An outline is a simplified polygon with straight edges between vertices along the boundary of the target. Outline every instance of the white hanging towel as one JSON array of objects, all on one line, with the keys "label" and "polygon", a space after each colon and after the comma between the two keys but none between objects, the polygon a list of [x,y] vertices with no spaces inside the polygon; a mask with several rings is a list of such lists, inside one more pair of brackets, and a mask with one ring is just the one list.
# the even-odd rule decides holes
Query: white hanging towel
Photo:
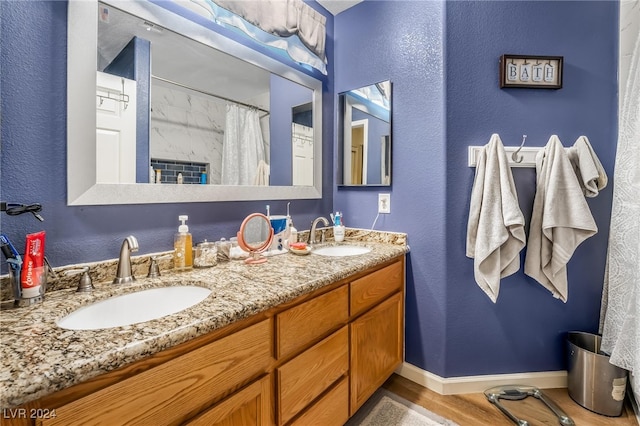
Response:
[{"label": "white hanging towel", "polygon": [[575,173],[564,149],[557,136],[553,134],[543,150],[540,150],[536,157],[537,182],[525,261],[525,274],[535,279],[555,296],[566,303],[568,296],[567,270],[566,266],[578,245],[597,232],[597,226],[592,216]]},{"label": "white hanging towel", "polygon": [[257,169],[255,177],[252,185],[269,186],[270,167],[264,160],[260,160]]},{"label": "white hanging towel", "polygon": [[586,136],[580,136],[576,141],[573,146],[566,151],[568,155],[577,177],[580,185],[585,196],[590,198],[595,197],[599,194],[599,191],[606,187],[608,180],[606,173],[599,159],[595,153]]},{"label": "white hanging towel", "polygon": [[519,207],[516,190],[508,160],[501,140],[498,134],[493,134],[489,142],[479,153],[471,198],[467,234],[466,256],[474,259],[474,276],[477,284],[495,304],[499,293],[500,279],[511,275],[521,268],[519,253],[525,245],[524,217]]}]

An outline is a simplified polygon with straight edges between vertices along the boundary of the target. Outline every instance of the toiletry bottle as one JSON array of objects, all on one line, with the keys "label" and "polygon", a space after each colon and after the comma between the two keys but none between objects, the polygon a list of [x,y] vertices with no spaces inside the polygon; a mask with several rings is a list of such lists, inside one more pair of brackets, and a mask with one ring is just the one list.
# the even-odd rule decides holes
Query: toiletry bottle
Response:
[{"label": "toiletry bottle", "polygon": [[290,213],[290,203],[291,202],[287,203],[287,224],[288,230],[286,240],[286,248],[288,249],[291,243],[292,244],[298,242],[297,231],[297,230],[294,225]]},{"label": "toiletry bottle", "polygon": [[342,216],[340,212],[336,212],[335,216],[334,225],[334,240],[337,242],[341,242],[344,240],[345,234],[345,228],[341,221],[341,216]]},{"label": "toiletry bottle", "polygon": [[189,229],[185,222],[189,219],[187,215],[180,215],[178,220],[183,223],[178,227],[178,231],[174,237],[174,268],[177,270],[182,270],[191,269],[193,265],[192,250],[192,236],[189,232]]},{"label": "toiletry bottle", "polygon": [[298,242],[297,231],[297,230],[294,225],[292,220],[290,216],[289,219],[289,235],[287,240],[287,244],[290,245],[290,244]]}]

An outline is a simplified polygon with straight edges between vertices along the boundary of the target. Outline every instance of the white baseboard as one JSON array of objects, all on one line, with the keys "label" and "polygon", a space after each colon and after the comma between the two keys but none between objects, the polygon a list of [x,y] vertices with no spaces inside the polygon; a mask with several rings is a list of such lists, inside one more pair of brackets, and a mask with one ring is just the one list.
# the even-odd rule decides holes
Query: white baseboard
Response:
[{"label": "white baseboard", "polygon": [[469,376],[446,378],[441,377],[405,362],[395,372],[399,375],[440,394],[447,395],[470,393],[478,393],[495,386],[508,385],[522,385],[533,386],[541,389],[552,388],[567,388],[567,371],[561,371],[537,372],[491,375]]}]

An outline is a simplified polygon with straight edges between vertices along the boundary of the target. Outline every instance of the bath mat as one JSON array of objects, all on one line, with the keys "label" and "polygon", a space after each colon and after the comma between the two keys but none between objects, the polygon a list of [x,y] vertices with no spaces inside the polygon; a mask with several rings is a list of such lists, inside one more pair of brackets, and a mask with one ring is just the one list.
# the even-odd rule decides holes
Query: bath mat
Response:
[{"label": "bath mat", "polygon": [[366,402],[346,424],[345,426],[459,426],[455,422],[446,419],[418,405],[412,403],[385,389],[381,388]]}]

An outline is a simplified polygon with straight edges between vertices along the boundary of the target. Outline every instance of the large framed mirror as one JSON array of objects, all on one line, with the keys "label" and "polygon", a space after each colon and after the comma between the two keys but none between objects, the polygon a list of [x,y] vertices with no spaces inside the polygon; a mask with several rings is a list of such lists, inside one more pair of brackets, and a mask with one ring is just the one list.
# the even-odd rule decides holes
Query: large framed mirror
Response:
[{"label": "large framed mirror", "polygon": [[[322,198],[322,81],[217,32],[193,19],[150,1],[70,0],[68,8],[67,178],[68,205],[92,205]],[[226,160],[235,151],[259,151],[255,159],[259,167],[252,166],[240,175],[224,172],[235,168]],[[224,152],[229,145],[234,147],[231,154]],[[227,139],[235,136],[233,144]]]},{"label": "large framed mirror", "polygon": [[338,162],[339,166],[338,185],[347,186],[391,186],[391,117],[392,113],[391,100],[391,82],[387,80],[345,92],[339,93],[338,142]]}]

